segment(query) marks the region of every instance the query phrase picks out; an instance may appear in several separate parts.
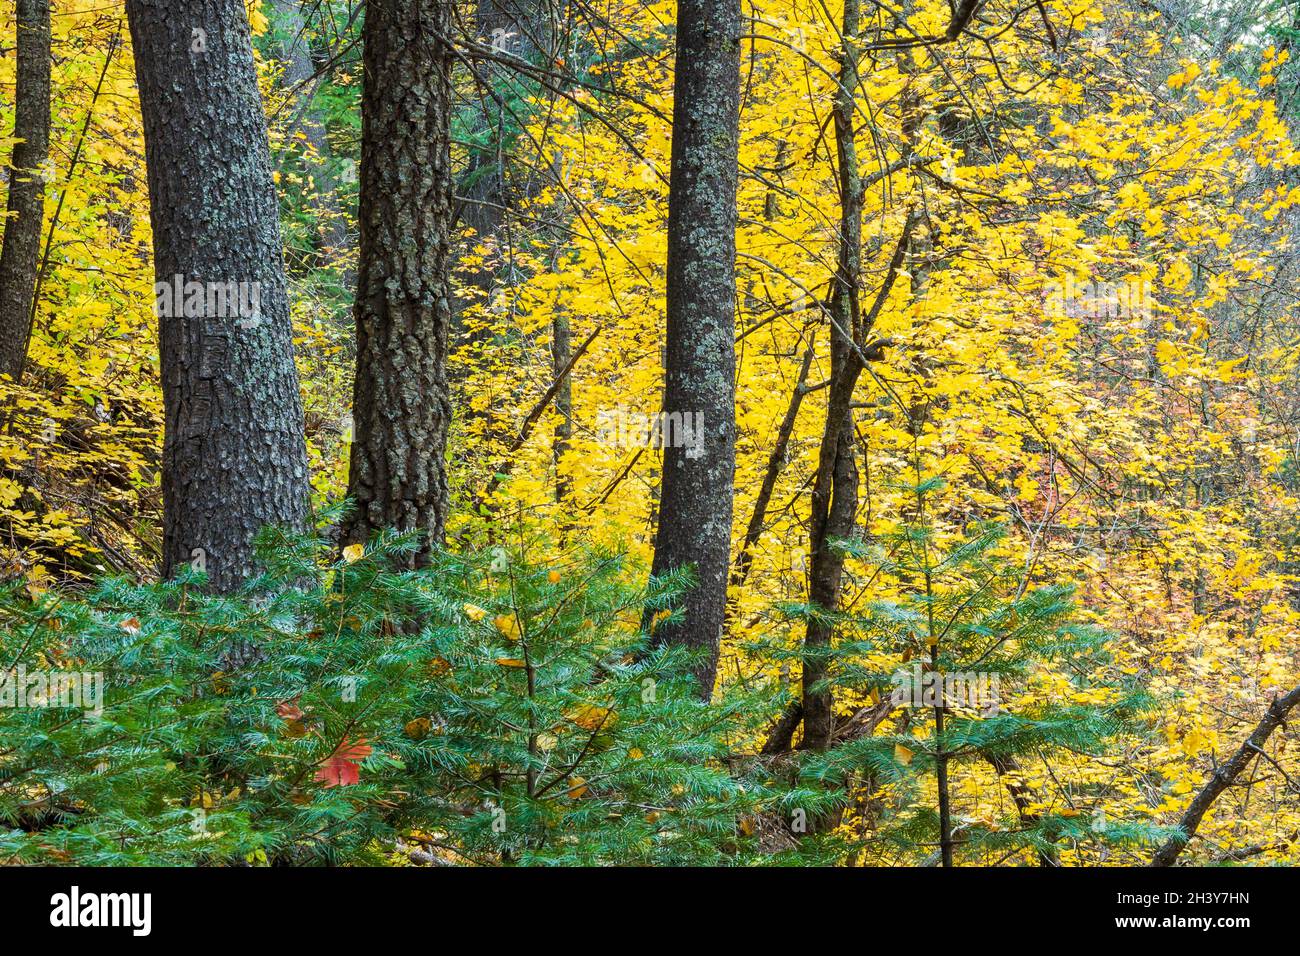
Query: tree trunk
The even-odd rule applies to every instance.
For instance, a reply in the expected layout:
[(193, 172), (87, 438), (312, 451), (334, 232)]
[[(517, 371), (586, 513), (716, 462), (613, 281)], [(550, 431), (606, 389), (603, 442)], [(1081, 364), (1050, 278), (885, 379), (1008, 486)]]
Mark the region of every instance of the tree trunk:
[(1172, 866), (1195, 835), (1205, 814), (1224, 791), (1233, 785), (1251, 762), (1264, 753), (1263, 747), (1276, 729), (1284, 724), (1290, 711), (1300, 705), (1300, 685), (1283, 696), (1275, 698), (1251, 734), (1227, 762), (1216, 766), (1209, 780), (1192, 801), (1179, 823), (1181, 834), (1163, 844), (1154, 855), (1149, 866), (1156, 867)]
[(815, 355), (811, 343), (805, 354), (789, 405), (778, 431), (742, 543), (731, 574), (731, 587), (737, 591), (746, 585), (753, 562), (753, 553), (766, 529), (766, 516), (768, 507), (787, 457), (789, 445), (803, 400), (808, 392), (806, 381)]
[(17, 383), (21, 378), (31, 333), (44, 206), (43, 164), (47, 161), (50, 126), (50, 89), (51, 33), (49, 0), (17, 0), (17, 82), (14, 136), (23, 140), (14, 146), (9, 176), (8, 209), (0, 252), (0, 371)]
[[(491, 61), (479, 61), (475, 69), (477, 81), (483, 88), (480, 107), (474, 119), (475, 132), (490, 141), (492, 151), (472, 150), (459, 193), (464, 206), (460, 223), (472, 228), (479, 239), (489, 238), (500, 230), (514, 198), (511, 194), (504, 126), (516, 121), (498, 99), (511, 68)], [(478, 0), (475, 18), (475, 31), (480, 42), (489, 44), (501, 53), (529, 60), (535, 59), (543, 42), (543, 21), (538, 0)], [(470, 274), (470, 280), (490, 292), (493, 271), (480, 268)]]
[(386, 528), (422, 532), (422, 544), (410, 565), (427, 565), (433, 546), (441, 545), (449, 506), (445, 453), (451, 410), (445, 366), (451, 311), (449, 253), (452, 216), (450, 160), (451, 50), (443, 39), (451, 34), (452, 4), (439, 0), (372, 0), (367, 9), (363, 33), (365, 73), (363, 95), (359, 284), (355, 308), (358, 356), (353, 409), (356, 436), (352, 451), (349, 492), (357, 508), (344, 527), (344, 543), (361, 543), (374, 531)]
[[(856, 94), (859, 86), (858, 55), (850, 39), (857, 36), (860, 16), (858, 0), (846, 0), (842, 24), (843, 47), (841, 69), (833, 114), (837, 151), (841, 206), (839, 258), (830, 307), (832, 321), (831, 378), (825, 423), (812, 496), (809, 526), (809, 601), (815, 608), (837, 611), (845, 558), (834, 546), (834, 540), (848, 537), (853, 530), (858, 501), (859, 475), (855, 458), (852, 395), (864, 366), (854, 345), (863, 339), (860, 304), (863, 194), (856, 147)], [(822, 685), (828, 676), (833, 627), (820, 619), (808, 620), (802, 675), (804, 734), (801, 747), (819, 752), (829, 748), (834, 729), (832, 691)]]
[[(696, 671), (703, 697), (711, 697), (725, 612), (731, 539), (735, 456), (735, 254), (736, 250), (741, 10), (739, 0), (683, 0), (678, 7), (674, 122), (668, 229), (666, 371), (664, 401), (664, 449), (660, 517), (653, 568), (656, 577), (691, 564), (699, 583), (684, 599), (684, 620), (659, 627), (656, 640), (698, 649), (704, 656)], [(702, 433), (684, 426), (702, 424)]]
[[(573, 410), (572, 379), (569, 366), (572, 359), (571, 331), (567, 313), (557, 304), (552, 321), (552, 341), (551, 345), (553, 380), (560, 383), (555, 396), (555, 408), (559, 418), (554, 430), (552, 453), (555, 476), (555, 501), (562, 504), (569, 498), (570, 481), (564, 470), (565, 466), (564, 458), (568, 452), (573, 432)], [(571, 528), (571, 520), (566, 517), (562, 523), (561, 532), (566, 535)]]
[(273, 183), (264, 112), (257, 83), (249, 26), (243, 0), (128, 0), (126, 5), (133, 43), (144, 128), (154, 245), (165, 426), (163, 457), (164, 533), (163, 575), (169, 576), (188, 561), (205, 569), (215, 591), (233, 591), (252, 570), (253, 536), (266, 524), (300, 528), (306, 523), (309, 490), (301, 398), (294, 360), (277, 199)]
[[(535, 194), (540, 185), (536, 171), (523, 172), (514, 153), (520, 142), (530, 145), (528, 137), (512, 143), (506, 129), (528, 119), (517, 103), (525, 89), (511, 66), (481, 58), (472, 65), (479, 101), (466, 108), (471, 141), (477, 144), (468, 151), (467, 163), (455, 188), (457, 227), (469, 227), (474, 237), (465, 250), (468, 254), (480, 243), (495, 241), (509, 250), (511, 239), (510, 211)], [(475, 8), (474, 31), (476, 41), (490, 46), (499, 54), (536, 62), (541, 55), (549, 58), (549, 18), (541, 0), (478, 0)], [(499, 275), (509, 269), (508, 261), (455, 263), (457, 278), (465, 288), (474, 290), (473, 297), (454, 304), (458, 310), (475, 303), (486, 303), (492, 295)], [(469, 333), (468, 341), (485, 341), (486, 329), (476, 329)]]
[(311, 45), (305, 33), (307, 26), (302, 0), (272, 0), (280, 30), (285, 37), (282, 53), (284, 68), (281, 85), (293, 96), (294, 121), (289, 131), (290, 140), (295, 129), (301, 129), (316, 156), (316, 162), (309, 167), (324, 223), (318, 238), (320, 250), (331, 258), (337, 258), (347, 251), (349, 240), (348, 221), (337, 196), (338, 182), (333, 170), (332, 153), (325, 124), (315, 100), (322, 82), (311, 54)]

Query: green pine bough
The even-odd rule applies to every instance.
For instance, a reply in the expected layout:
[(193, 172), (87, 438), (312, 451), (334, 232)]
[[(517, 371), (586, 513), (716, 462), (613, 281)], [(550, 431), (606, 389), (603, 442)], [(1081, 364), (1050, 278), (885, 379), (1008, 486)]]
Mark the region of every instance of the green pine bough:
[(734, 767), (733, 747), (754, 735), (743, 714), (760, 709), (736, 696), (711, 708), (699, 702), (682, 653), (653, 648), (639, 627), (645, 608), (668, 610), (687, 578), (644, 584), (647, 575), (616, 554), (582, 551), (531, 566), (520, 555), (440, 556), (432, 569), (393, 572), (415, 540), (389, 535), (336, 559), (323, 539), (266, 532), (259, 545), (264, 572), (231, 597), (208, 596), (198, 571), (155, 585), (112, 579), (83, 594), (30, 593), (16, 584), (0, 592), (0, 664), (24, 675), (21, 706), (0, 707), (0, 862), (101, 865), (390, 864), (413, 860), (444, 864), (743, 864), (766, 861), (752, 820), (776, 797), (757, 773)]

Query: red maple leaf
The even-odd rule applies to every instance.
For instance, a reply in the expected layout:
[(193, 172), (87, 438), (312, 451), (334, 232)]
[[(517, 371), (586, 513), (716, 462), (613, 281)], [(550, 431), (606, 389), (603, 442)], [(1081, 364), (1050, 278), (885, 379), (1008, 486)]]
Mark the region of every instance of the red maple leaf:
[(333, 753), (322, 762), (315, 776), (326, 788), (355, 785), (359, 782), (360, 761), (371, 755), (372, 749), (364, 738), (354, 741), (345, 739)]

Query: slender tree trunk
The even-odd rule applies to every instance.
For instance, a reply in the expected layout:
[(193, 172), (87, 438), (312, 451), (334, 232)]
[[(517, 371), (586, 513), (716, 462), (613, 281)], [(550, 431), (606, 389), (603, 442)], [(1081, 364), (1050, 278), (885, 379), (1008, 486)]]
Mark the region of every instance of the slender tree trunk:
[[(833, 612), (838, 609), (844, 562), (843, 556), (834, 547), (834, 541), (848, 537), (852, 532), (858, 499), (859, 475), (853, 447), (854, 425), (848, 411), (827, 420), (822, 457), (829, 467), (819, 469), (813, 492), (813, 511), (810, 523), (809, 598), (811, 606)], [(802, 666), (802, 682), (804, 734), (800, 745), (802, 749), (825, 751), (830, 745), (834, 731), (833, 694), (829, 687), (821, 686), (829, 674), (829, 654), (832, 647), (833, 625), (819, 619), (809, 619), (805, 635), (805, 656)], [(847, 384), (841, 389), (851, 391)]]
[(305, 31), (307, 26), (302, 0), (271, 0), (277, 15), (278, 25), (285, 38), (282, 54), (284, 65), (282, 84), (295, 98), (292, 104), (295, 118), (294, 129), (301, 129), (317, 158), (317, 162), (311, 165), (311, 174), (321, 212), (324, 218), (324, 227), (318, 238), (322, 252), (337, 256), (347, 249), (349, 238), (348, 222), (337, 196), (338, 182), (331, 166), (332, 152), (320, 110), (315, 101), (321, 79), (316, 76), (317, 68), (311, 56), (311, 45)]
[[(1041, 821), (1041, 815), (1032, 807), (1039, 801), (1033, 789), (1023, 782), (1021, 768), (1014, 757), (1007, 755), (995, 755), (982, 752), (984, 757), (996, 772), (1016, 807), (1021, 824), (1026, 828), (1034, 827)], [(1060, 865), (1055, 848), (1049, 847), (1035, 851), (1040, 865), (1044, 867), (1056, 867)]]
[(1250, 763), (1264, 752), (1263, 748), (1274, 731), (1284, 724), (1291, 710), (1300, 705), (1300, 685), (1283, 696), (1275, 698), (1251, 734), (1227, 762), (1216, 766), (1209, 780), (1192, 801), (1179, 823), (1181, 834), (1162, 845), (1153, 856), (1150, 867), (1172, 866), (1198, 830), (1203, 817), (1222, 793), (1234, 784)]
[[(878, 360), (892, 340), (867, 341), (910, 247), (915, 218), (910, 214), (880, 290), (869, 311), (864, 314), (860, 302), (864, 184), (857, 156), (857, 93), (860, 83), (860, 56), (854, 44), (861, 27), (861, 0), (845, 0), (840, 34), (844, 41), (833, 115), (836, 139), (841, 205), (839, 262), (829, 310), (832, 321), (831, 375), (826, 419), (812, 496), (810, 523), (809, 601), (818, 608), (834, 612), (839, 606), (844, 560), (832, 542), (851, 535), (860, 485), (854, 450), (855, 432), (851, 409), (853, 393), (866, 362)], [(829, 748), (834, 732), (833, 693), (826, 685), (834, 628), (824, 621), (810, 620), (806, 632), (802, 680), (804, 734), (800, 748), (821, 751)], [(955, 10), (946, 35), (949, 40), (959, 36), (974, 13), (975, 0), (963, 0)], [(876, 179), (889, 174), (888, 168), (877, 174)]]
[[(517, 121), (497, 99), (511, 74), (509, 66), (489, 61), (480, 61), (475, 70), (478, 82), (484, 89), (474, 122), (477, 133), (490, 141), (491, 150), (472, 150), (459, 192), (463, 204), (462, 223), (472, 228), (478, 238), (491, 238), (501, 229), (514, 198), (511, 194), (504, 127)], [(475, 17), (475, 30), (480, 41), (491, 45), (501, 53), (530, 60), (535, 59), (545, 39), (539, 0), (478, 0)], [(488, 292), (492, 286), (493, 270), (479, 268), (467, 276)]]
[(257, 84), (249, 26), (243, 0), (128, 0), (126, 5), (133, 42), (145, 138), (154, 245), (165, 426), (162, 481), (164, 500), (164, 576), (190, 561), (206, 569), (213, 589), (225, 592), (236, 588), (252, 569), (253, 537), (264, 525), (304, 526), (309, 493), (301, 398), (294, 360), (277, 200), (272, 178), (264, 112)]
[[(572, 358), (571, 330), (567, 314), (557, 306), (552, 321), (552, 341), (551, 345), (553, 380), (560, 383), (555, 396), (555, 409), (560, 418), (555, 427), (552, 449), (553, 463), (555, 471), (555, 500), (561, 504), (569, 498), (570, 482), (563, 470), (565, 458), (573, 432), (572, 378), (569, 372), (569, 364)], [(566, 519), (562, 529), (566, 535), (572, 524)]]
[(357, 510), (344, 527), (344, 543), (361, 543), (374, 531), (386, 528), (422, 532), (422, 545), (411, 566), (427, 565), (432, 548), (442, 543), (449, 504), (445, 454), (451, 410), (445, 366), (451, 310), (449, 247), (452, 220), (450, 154), (451, 51), (444, 38), (451, 36), (452, 4), (443, 0), (372, 0), (367, 9), (363, 33), (365, 77), (363, 90), (359, 285), (355, 308), (358, 353), (353, 412), (356, 433), (348, 488)]
[[(659, 627), (655, 639), (701, 650), (704, 659), (696, 671), (703, 697), (711, 697), (725, 612), (731, 539), (735, 456), (735, 254), (736, 250), (741, 9), (739, 0), (683, 0), (678, 6), (675, 100), (668, 233), (667, 282), (667, 328), (663, 476), (653, 573), (657, 576), (688, 565), (694, 566), (699, 584), (685, 597), (683, 621)], [(683, 427), (702, 423), (702, 434)]]
[(43, 164), (47, 161), (50, 126), (50, 95), (51, 33), (49, 0), (17, 0), (17, 85), (14, 136), (23, 140), (14, 147), (9, 173), (8, 210), (0, 253), (0, 374), (8, 375), (15, 383), (20, 382), (31, 333), (44, 207)]
[[(476, 146), (469, 150), (468, 160), (455, 187), (457, 226), (470, 228), (474, 238), (463, 251), (471, 254), (479, 243), (496, 244), (499, 255), (487, 262), (457, 260), (454, 268), (459, 284), (474, 295), (454, 302), (457, 324), (454, 334), (470, 342), (485, 343), (492, 333), (487, 327), (462, 328), (459, 315), (468, 306), (490, 300), (500, 275), (508, 270), (513, 237), (510, 211), (535, 194), (540, 184), (536, 172), (526, 173), (515, 152), (518, 148), (531, 149), (531, 141), (525, 136), (512, 141), (506, 130), (527, 120), (527, 110), (519, 105), (522, 83), (510, 66), (487, 58), (476, 60), (472, 68), (479, 101), (467, 108), (465, 118)], [(549, 21), (544, 8), (558, 0), (477, 0), (474, 18), (475, 40), (491, 46), (497, 54), (532, 61), (549, 54)]]
[[(830, 611), (838, 610), (844, 559), (832, 543), (851, 534), (857, 509), (859, 476), (855, 458), (852, 395), (864, 366), (854, 345), (863, 338), (860, 304), (863, 194), (856, 147), (856, 95), (859, 83), (857, 53), (850, 40), (858, 34), (860, 11), (858, 0), (845, 0), (842, 27), (843, 45), (841, 69), (833, 114), (839, 174), (841, 207), (839, 260), (830, 306), (832, 319), (831, 378), (824, 430), (812, 495), (809, 528), (809, 601), (814, 607)], [(833, 627), (822, 620), (810, 619), (806, 631), (802, 679), (804, 735), (800, 747), (821, 752), (829, 747), (834, 730), (833, 693), (822, 685), (828, 676)]]
[[(936, 784), (938, 795), (939, 825), (941, 858), (941, 865), (945, 868), (950, 868), (954, 865), (953, 852), (953, 835), (951, 819), (951, 795), (948, 771), (950, 757), (944, 735), (945, 730), (946, 708), (940, 693), (940, 704), (934, 707), (935, 737)], [(937, 657), (938, 653), (937, 646), (932, 650), (931, 668), (937, 671)]]
[(814, 349), (810, 346), (805, 354), (789, 405), (779, 428), (739, 552), (735, 560), (730, 581), (731, 587), (736, 590), (743, 588), (753, 565), (753, 552), (759, 542), (766, 527), (766, 516), (768, 507), (787, 457), (789, 444), (803, 400), (809, 390), (806, 383), (814, 356)]

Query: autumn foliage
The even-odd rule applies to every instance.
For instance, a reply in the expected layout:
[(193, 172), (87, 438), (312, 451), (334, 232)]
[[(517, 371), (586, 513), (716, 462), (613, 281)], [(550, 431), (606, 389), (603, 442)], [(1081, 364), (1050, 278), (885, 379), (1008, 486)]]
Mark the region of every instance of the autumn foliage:
[[(200, 568), (160, 583), (162, 406), (143, 142), (128, 33), (118, 10), (97, 0), (55, 2), (52, 122), (38, 305), (23, 381), (0, 383), (0, 666), (104, 672), (109, 692), (101, 716), (0, 710), (0, 862), (801, 863), (927, 864), (947, 848), (961, 865), (1145, 864), (1274, 703), (1300, 685), (1300, 341), (1295, 334), (1300, 161), (1291, 22), (1271, 13), (1215, 44), (1147, 4), (1117, 0), (989, 1), (966, 33), (939, 45), (899, 40), (944, 35), (951, 4), (922, 0), (896, 16), (872, 4), (857, 36), (841, 36), (842, 2), (746, 2), (742, 57), (736, 281), (736, 456), (732, 571), (713, 702), (700, 702), (689, 655), (654, 639), (693, 582), (689, 572), (650, 582), (664, 452), (639, 429), (662, 409), (675, 2), (614, 0), (596, 17), (569, 12), (509, 54), (467, 27), (456, 66), (453, 154), (457, 201), (448, 538), (430, 570), (396, 571), (413, 542), (391, 535), (343, 551), (331, 537), (348, 484), (360, 77), (359, 26), (332, 0), (290, 24), (272, 3), (249, 2), (283, 219), (316, 526), (310, 534), (266, 533), (266, 573), (229, 598), (204, 593)], [(830, 129), (847, 43), (862, 63), (851, 97), (859, 148), (851, 186), (862, 205), (861, 296), (877, 343), (851, 401), (857, 492), (837, 609), (809, 604), (810, 502), (825, 424), (845, 183)], [(1182, 858), (1196, 863), (1300, 863), (1296, 736), (1283, 720), (1250, 759), (1249, 785), (1227, 787), (1209, 809)], [(929, 709), (889, 705), (894, 678), (922, 667), (1000, 675), (1002, 714), (960, 709), (941, 731)], [(800, 682), (809, 620), (826, 620), (836, 637), (821, 651), (836, 724), (829, 747), (802, 747)], [(301, 32), (323, 72), (307, 86), (287, 78), (287, 49)], [(11, 152), (13, 57), (0, 57), (0, 158)], [(0, 49), (13, 46), (13, 0), (0, 0)]]

